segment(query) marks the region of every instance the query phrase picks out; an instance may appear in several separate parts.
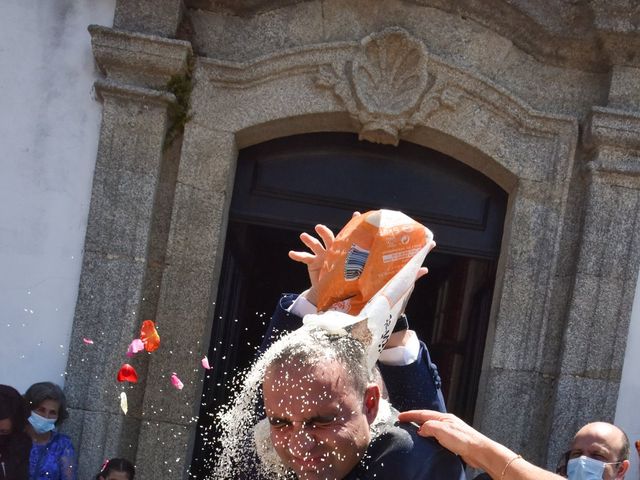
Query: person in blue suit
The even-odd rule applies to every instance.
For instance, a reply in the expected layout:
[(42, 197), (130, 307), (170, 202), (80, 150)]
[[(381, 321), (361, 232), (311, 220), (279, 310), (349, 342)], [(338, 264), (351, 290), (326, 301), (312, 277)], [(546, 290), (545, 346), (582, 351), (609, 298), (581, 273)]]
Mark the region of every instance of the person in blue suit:
[[(399, 411), (425, 409), (447, 412), (442, 392), (441, 380), (436, 366), (432, 361), (426, 344), (418, 339), (414, 331), (409, 329), (407, 317), (403, 314), (398, 320), (393, 333), (379, 359), (378, 365), (390, 403)], [(277, 338), (283, 334), (299, 328), (302, 324), (302, 317), (307, 314), (316, 312), (317, 290), (318, 276), (327, 251), (332, 245), (334, 238), (333, 232), (327, 226), (319, 224), (314, 228), (318, 238), (305, 232), (300, 235), (301, 240), (311, 251), (291, 251), (288, 256), (295, 261), (303, 263), (307, 266), (311, 287), (301, 294), (283, 294), (279, 301), (266, 332), (260, 351), (264, 351)], [(422, 268), (417, 278), (426, 274), (428, 270)]]
[(264, 358), (267, 362), (263, 378), (262, 389), (271, 445), (288, 476), (300, 480), (351, 480), (398, 479), (409, 480), (464, 480), (463, 465), (453, 453), (445, 449), (434, 440), (420, 437), (414, 425), (397, 422), (397, 413), (383, 405), (379, 383), (372, 380), (367, 363), (367, 351), (362, 342), (349, 334), (339, 335), (321, 328), (293, 332), (271, 346)]
[[(431, 361), (427, 347), (408, 326), (407, 318), (402, 314), (377, 363), (383, 381), (376, 382), (387, 391), (381, 393), (376, 384), (369, 384), (364, 394), (365, 413), (361, 415), (362, 393), (354, 395), (349, 385), (358, 385), (358, 361), (327, 362), (322, 352), (341, 349), (321, 335), (307, 347), (293, 346), (283, 361), (267, 369), (263, 386), (265, 412), (269, 421), (273, 445), (282, 462), (300, 479), (330, 478), (341, 479), (396, 478), (442, 480), (456, 480), (464, 478), (463, 465), (453, 454), (432, 441), (419, 438), (415, 426), (398, 422), (394, 414), (384, 422), (382, 432), (366, 439), (366, 424), (375, 420), (380, 395), (386, 396), (393, 407), (398, 410), (427, 409), (446, 412), (437, 366)], [(334, 238), (330, 229), (323, 225), (317, 225), (315, 230), (320, 240), (304, 232), (300, 237), (311, 252), (291, 251), (289, 257), (307, 265), (311, 287), (301, 294), (285, 294), (280, 298), (267, 330), (260, 351), (264, 352), (280, 337), (299, 328), (304, 315), (316, 312), (318, 273)], [(316, 426), (317, 418), (305, 418), (309, 405), (314, 405), (313, 412), (346, 405), (351, 402), (346, 409), (359, 418), (358, 422), (346, 421), (338, 428), (330, 427), (327, 418)], [(340, 432), (353, 429), (353, 423), (362, 426), (360, 433), (345, 436), (360, 439), (348, 448), (342, 448)], [(320, 438), (325, 430), (331, 431), (336, 438)], [(325, 386), (322, 382), (324, 377), (334, 379)], [(352, 344), (346, 351), (352, 352), (359, 350)], [(344, 385), (343, 390), (333, 391), (335, 385)], [(424, 268), (417, 277), (427, 273)], [(330, 395), (321, 388), (332, 390)]]

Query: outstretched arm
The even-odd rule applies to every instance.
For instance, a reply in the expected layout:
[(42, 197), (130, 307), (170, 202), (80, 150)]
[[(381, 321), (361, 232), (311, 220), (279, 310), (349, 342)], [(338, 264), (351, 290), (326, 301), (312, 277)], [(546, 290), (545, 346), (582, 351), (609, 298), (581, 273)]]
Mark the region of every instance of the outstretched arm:
[[(318, 224), (314, 229), (319, 239), (305, 232), (299, 235), (301, 240), (311, 251), (290, 251), (288, 255), (292, 259), (307, 266), (310, 283), (310, 288), (301, 294), (284, 294), (279, 300), (271, 319), (258, 352), (264, 352), (280, 335), (294, 330), (302, 326), (302, 317), (307, 313), (316, 313), (317, 295), (316, 291), (319, 279), (319, 275), (328, 249), (333, 245), (334, 235), (332, 231), (324, 225)], [(299, 296), (307, 300), (301, 308), (302, 303), (298, 303), (298, 308), (293, 304), (297, 301)], [(312, 310), (302, 312), (301, 309)]]
[(490, 439), (471, 427), (454, 415), (427, 410), (415, 410), (399, 413), (399, 421), (404, 422), (413, 422), (421, 425), (418, 432), (423, 437), (434, 437), (441, 445), (462, 457), (465, 462), (473, 467), (482, 469), (495, 479), (504, 480), (560, 480), (564, 478), (542, 469), (528, 462), (506, 447)]

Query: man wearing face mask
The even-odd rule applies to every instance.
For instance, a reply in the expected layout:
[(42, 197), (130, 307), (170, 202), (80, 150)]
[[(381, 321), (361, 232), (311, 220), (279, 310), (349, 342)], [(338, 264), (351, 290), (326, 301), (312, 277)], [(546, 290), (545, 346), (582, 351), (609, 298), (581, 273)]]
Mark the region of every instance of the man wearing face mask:
[(426, 410), (416, 410), (400, 413), (398, 417), (400, 422), (414, 422), (421, 425), (417, 434), (426, 437), (433, 437), (444, 447), (460, 456), (468, 465), (485, 471), (490, 478), (504, 480), (561, 480), (568, 476), (569, 480), (623, 480), (629, 468), (629, 441), (625, 433), (614, 425), (604, 422), (596, 422), (588, 424), (581, 428), (572, 440), (570, 450), (564, 455), (555, 475), (532, 464), (505, 446), (494, 441), (474, 429), (452, 414)]
[(570, 480), (620, 480), (624, 478), (630, 464), (629, 460), (630, 444), (628, 437), (621, 429), (607, 422), (594, 422), (586, 425), (577, 432), (572, 441), (570, 449), (565, 455), (566, 462), (566, 474)]

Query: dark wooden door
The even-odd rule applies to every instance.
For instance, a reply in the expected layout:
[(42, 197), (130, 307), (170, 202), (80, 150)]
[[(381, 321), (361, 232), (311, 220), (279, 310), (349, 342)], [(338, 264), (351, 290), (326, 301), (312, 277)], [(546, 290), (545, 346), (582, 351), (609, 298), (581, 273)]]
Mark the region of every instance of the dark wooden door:
[(239, 155), (209, 357), (215, 367), (205, 381), (198, 431), (207, 435), (198, 435), (194, 450), (193, 472), (202, 471), (206, 462), (212, 412), (227, 400), (229, 379), (251, 363), (279, 295), (284, 292), (299, 292), (307, 288), (306, 268), (287, 259), (287, 251), (302, 248), (297, 235), (302, 231), (312, 232), (314, 224), (323, 223), (338, 231), (351, 217), (352, 212), (383, 208), (401, 210), (433, 230), (438, 247), (425, 260), (431, 273), (418, 283), (407, 308), (411, 326), (429, 346), (434, 360), (439, 366), (449, 410), (471, 422), (476, 398), (507, 199), (506, 193), (485, 176), (452, 158), (435, 151), (409, 143), (402, 143), (397, 147), (382, 146), (358, 141), (356, 135), (339, 133), (320, 133), (281, 138), (242, 150)]

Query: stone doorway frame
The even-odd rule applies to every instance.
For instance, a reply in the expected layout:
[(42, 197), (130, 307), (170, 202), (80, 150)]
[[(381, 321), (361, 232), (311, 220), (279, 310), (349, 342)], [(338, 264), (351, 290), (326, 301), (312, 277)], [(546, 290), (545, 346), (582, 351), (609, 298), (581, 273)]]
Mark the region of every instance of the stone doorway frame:
[[(239, 149), (275, 138), (318, 131), (345, 131), (358, 133), (362, 139), (393, 144), (402, 139), (443, 152), (485, 174), (510, 194), (495, 290), (475, 424), (485, 432), (530, 451), (545, 451), (548, 435), (540, 435), (540, 429), (548, 429), (559, 352), (561, 347), (566, 290), (559, 280), (559, 254), (564, 215), (578, 136), (577, 122), (573, 118), (537, 113), (506, 91), (427, 52), (423, 44), (403, 30), (394, 27), (365, 37), (362, 41), (299, 48), (241, 64), (199, 58), (195, 71), (194, 118), (185, 133), (177, 194), (184, 187), (183, 206), (216, 198), (211, 206), (221, 216), (209, 225), (211, 238), (209, 263), (219, 262), (235, 163)], [(181, 221), (181, 201), (176, 202), (173, 224), (182, 239), (195, 236), (200, 231)], [(394, 65), (401, 65), (410, 72), (395, 83)], [(497, 412), (511, 412), (508, 428), (497, 416)], [(534, 411), (514, 408), (519, 402), (533, 406)], [(170, 302), (164, 304), (168, 310), (175, 297), (164, 291)], [(207, 329), (200, 331), (198, 339), (207, 338)], [(183, 246), (176, 254), (186, 254)], [(412, 86), (403, 90), (398, 84)], [(532, 423), (531, 416), (542, 419)]]
[[(142, 478), (157, 478), (168, 471), (187, 472), (204, 374), (196, 367), (216, 325), (213, 314), (238, 149), (275, 138), (321, 131), (356, 132), (365, 140), (394, 144), (401, 139), (444, 152), (485, 174), (510, 194), (476, 413), (477, 428), (540, 462), (546, 457), (548, 439), (558, 417), (566, 414), (568, 401), (555, 395), (563, 386), (559, 364), (571, 366), (571, 357), (562, 351), (568, 315), (575, 310), (577, 277), (565, 251), (580, 236), (580, 229), (566, 221), (578, 139), (578, 122), (572, 117), (539, 113), (493, 82), (446, 62), (427, 50), (423, 43), (400, 28), (385, 29), (364, 39), (294, 48), (239, 64), (196, 57), (193, 68), (192, 119), (186, 124), (180, 151), (162, 149), (167, 126), (167, 106), (177, 100), (164, 88), (169, 77), (186, 73), (191, 50), (188, 42), (91, 26), (94, 55), (108, 78), (95, 86), (104, 103), (103, 120), (66, 388), (73, 414), (69, 429), (80, 449), (80, 474), (89, 473), (107, 454), (134, 457)], [(140, 361), (141, 384), (129, 390), (130, 414), (124, 418), (120, 412), (113, 377), (142, 318), (156, 318), (163, 337), (163, 348)], [(612, 165), (596, 161), (591, 171), (587, 225), (600, 196)], [(87, 353), (78, 346), (83, 335), (108, 340), (109, 346)], [(180, 392), (171, 389), (168, 381), (171, 371), (179, 371), (186, 388)], [(594, 112), (595, 126), (607, 121), (608, 111)], [(611, 407), (612, 396), (597, 391), (605, 406), (599, 412)], [(607, 132), (603, 126), (591, 136), (596, 145)], [(587, 262), (589, 242), (578, 255)], [(619, 373), (604, 380), (617, 385)], [(630, 317), (619, 311), (621, 326)], [(628, 269), (637, 276), (637, 261)], [(632, 298), (623, 297), (622, 302), (630, 307)], [(157, 461), (171, 451), (171, 460)], [(613, 345), (601, 353), (612, 355)]]

